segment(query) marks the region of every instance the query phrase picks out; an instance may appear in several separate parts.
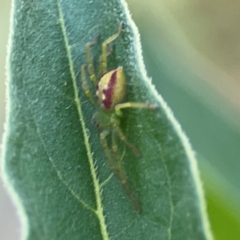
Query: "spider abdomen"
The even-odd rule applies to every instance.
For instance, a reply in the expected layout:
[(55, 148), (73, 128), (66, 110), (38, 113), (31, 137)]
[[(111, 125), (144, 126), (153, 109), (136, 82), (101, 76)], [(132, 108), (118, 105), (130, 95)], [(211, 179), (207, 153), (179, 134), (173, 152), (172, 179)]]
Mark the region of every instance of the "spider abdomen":
[(116, 105), (124, 100), (126, 90), (126, 86), (124, 73), (122, 67), (119, 67), (115, 69), (104, 74), (100, 79), (97, 85), (96, 91), (96, 95), (98, 102), (99, 105), (103, 108), (109, 110), (113, 109)]

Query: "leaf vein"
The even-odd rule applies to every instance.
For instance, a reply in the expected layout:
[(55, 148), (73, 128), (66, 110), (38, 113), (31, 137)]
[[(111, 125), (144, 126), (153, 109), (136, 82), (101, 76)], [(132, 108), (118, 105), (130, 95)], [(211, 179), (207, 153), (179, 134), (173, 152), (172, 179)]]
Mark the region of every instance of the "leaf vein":
[(64, 179), (62, 175), (60, 170), (57, 167), (57, 166), (52, 158), (48, 152), (47, 148), (44, 142), (40, 132), (40, 130), (36, 125), (37, 129), (38, 135), (46, 153), (48, 157), (48, 158), (57, 174), (57, 175), (61, 182), (65, 185), (68, 190), (78, 202), (82, 204), (85, 208), (91, 211), (95, 214), (96, 214), (96, 210), (90, 206), (83, 200), (80, 197), (70, 186)]
[(173, 214), (175, 210), (172, 199), (171, 184), (171, 180), (168, 170), (165, 159), (162, 149), (162, 147), (163, 146), (159, 145), (161, 157), (163, 163), (167, 178), (168, 187), (169, 191), (168, 192), (169, 194), (170, 208), (169, 224), (168, 231), (168, 239), (170, 240), (171, 238), (171, 233), (173, 218)]

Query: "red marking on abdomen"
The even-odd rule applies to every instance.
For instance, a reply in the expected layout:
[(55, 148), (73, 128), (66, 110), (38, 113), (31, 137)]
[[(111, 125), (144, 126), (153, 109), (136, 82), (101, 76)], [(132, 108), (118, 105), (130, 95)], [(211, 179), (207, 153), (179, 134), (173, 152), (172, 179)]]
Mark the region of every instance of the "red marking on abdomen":
[(117, 72), (118, 71), (114, 71), (111, 76), (111, 78), (106, 89), (103, 90), (104, 96), (105, 94), (105, 99), (103, 100), (103, 104), (106, 109), (110, 109), (112, 105), (112, 100), (115, 88), (117, 77), (116, 78)]

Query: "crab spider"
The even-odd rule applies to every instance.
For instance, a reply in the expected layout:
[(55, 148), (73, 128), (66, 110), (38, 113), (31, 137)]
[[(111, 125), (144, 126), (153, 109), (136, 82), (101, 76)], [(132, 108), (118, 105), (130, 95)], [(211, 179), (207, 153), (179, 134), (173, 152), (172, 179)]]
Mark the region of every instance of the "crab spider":
[[(124, 102), (126, 91), (126, 83), (123, 68), (120, 66), (115, 69), (108, 71), (107, 66), (107, 57), (110, 52), (109, 49), (109, 44), (119, 37), (122, 29), (122, 24), (120, 24), (116, 33), (107, 39), (102, 44), (102, 53), (100, 57), (100, 64), (99, 68), (100, 76), (98, 79), (95, 73), (90, 47), (96, 44), (97, 38), (95, 38), (92, 42), (85, 44), (85, 49), (87, 61), (87, 65), (81, 65), (81, 71), (82, 87), (86, 95), (92, 103), (97, 109), (92, 119), (93, 123), (100, 130), (100, 141), (106, 156), (109, 165), (111, 169), (119, 178), (125, 190), (131, 199), (135, 209), (138, 213), (140, 210), (140, 204), (132, 191), (127, 181), (127, 178), (121, 160), (116, 139), (117, 137), (128, 147), (129, 147), (136, 156), (140, 156), (140, 153), (134, 145), (128, 141), (120, 126), (120, 119), (123, 114), (122, 110), (126, 108), (131, 108), (152, 109), (156, 108), (156, 105), (136, 102)], [(90, 80), (95, 87), (96, 91), (95, 93), (96, 97), (93, 96), (88, 86), (85, 68), (87, 68)], [(111, 134), (111, 146), (108, 145), (107, 136)]]

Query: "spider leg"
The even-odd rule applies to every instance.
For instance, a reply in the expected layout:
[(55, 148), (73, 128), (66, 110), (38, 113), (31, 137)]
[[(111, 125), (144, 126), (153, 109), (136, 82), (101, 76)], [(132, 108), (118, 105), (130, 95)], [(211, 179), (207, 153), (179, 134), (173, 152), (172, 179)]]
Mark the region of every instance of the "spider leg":
[(115, 157), (116, 162), (116, 166), (117, 174), (124, 188), (124, 189), (133, 202), (134, 208), (137, 212), (140, 212), (140, 205), (138, 201), (130, 187), (128, 183), (127, 178), (124, 171), (120, 155), (119, 154), (118, 148), (116, 140), (116, 132), (114, 129), (112, 132), (112, 151)]
[(85, 45), (85, 49), (87, 60), (87, 66), (90, 78), (93, 85), (94, 86), (95, 86), (97, 81), (95, 72), (93, 63), (91, 53), (90, 47), (96, 44), (98, 36), (98, 34), (93, 40), (93, 41), (88, 43)]
[(81, 75), (82, 87), (86, 96), (87, 96), (93, 105), (95, 105), (95, 102), (91, 92), (88, 86), (87, 82), (86, 75), (85, 71), (86, 65), (82, 65), (81, 68)]
[(105, 130), (100, 133), (100, 140), (105, 154), (107, 158), (108, 163), (112, 171), (116, 174), (117, 174), (116, 169), (116, 167), (112, 157), (112, 154), (108, 145), (107, 142), (106, 138), (110, 132), (110, 130), (108, 129)]
[[(102, 61), (102, 54), (99, 59), (99, 67), (98, 76), (102, 76), (104, 72), (103, 69), (102, 64), (103, 66)], [(107, 56), (110, 55), (113, 50), (113, 46), (111, 45), (107, 47)]]
[(100, 58), (100, 61), (102, 73), (103, 75), (106, 71), (107, 73), (107, 60), (108, 52), (107, 45), (114, 41), (120, 34), (120, 33), (122, 29), (122, 23), (120, 23), (118, 28), (117, 33), (110, 37), (108, 39), (103, 42), (102, 47), (102, 54)]
[(113, 125), (113, 127), (116, 132), (121, 140), (122, 141), (131, 149), (135, 156), (139, 157), (140, 156), (140, 152), (139, 151), (133, 144), (129, 142), (124, 134), (120, 128), (118, 122), (116, 120), (112, 119)]
[(121, 103), (116, 105), (115, 108), (116, 113), (118, 116), (122, 116), (122, 114), (121, 109), (126, 108), (139, 108), (154, 109), (158, 107), (154, 104), (139, 103), (133, 102), (127, 102), (125, 103)]

